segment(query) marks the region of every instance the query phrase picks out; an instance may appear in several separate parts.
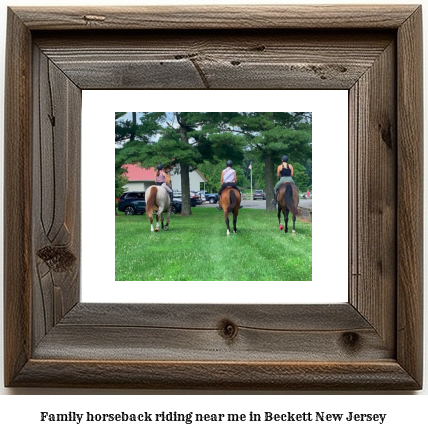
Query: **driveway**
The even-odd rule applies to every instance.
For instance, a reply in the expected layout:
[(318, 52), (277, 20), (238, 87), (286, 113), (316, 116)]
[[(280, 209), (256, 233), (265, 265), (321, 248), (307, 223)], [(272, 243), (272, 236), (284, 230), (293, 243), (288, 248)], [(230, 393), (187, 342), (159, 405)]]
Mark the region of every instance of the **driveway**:
[[(241, 204), (245, 207), (243, 208), (258, 209), (266, 209), (266, 201), (264, 200), (243, 200)], [(300, 207), (312, 210), (312, 199), (300, 199), (299, 201), (299, 205)], [(201, 205), (197, 205), (199, 206), (208, 207), (215, 207), (218, 205), (216, 204), (210, 204), (206, 202)]]

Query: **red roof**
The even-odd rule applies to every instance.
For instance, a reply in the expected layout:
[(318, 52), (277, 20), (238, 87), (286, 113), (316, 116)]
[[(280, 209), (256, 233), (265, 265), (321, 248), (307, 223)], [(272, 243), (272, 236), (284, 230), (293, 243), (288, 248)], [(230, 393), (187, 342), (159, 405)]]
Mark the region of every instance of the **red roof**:
[[(154, 181), (155, 177), (155, 169), (153, 168), (146, 169), (139, 166), (139, 165), (128, 164), (121, 167), (127, 169), (127, 173), (124, 174), (128, 177), (128, 181)], [(203, 174), (197, 169), (196, 171), (201, 177), (205, 183), (207, 181)]]
[(130, 164), (128, 165), (121, 166), (125, 169), (127, 169), (127, 173), (125, 174), (128, 178), (129, 181), (154, 181), (155, 176), (155, 172), (154, 168), (145, 169), (140, 167), (141, 166), (135, 165)]

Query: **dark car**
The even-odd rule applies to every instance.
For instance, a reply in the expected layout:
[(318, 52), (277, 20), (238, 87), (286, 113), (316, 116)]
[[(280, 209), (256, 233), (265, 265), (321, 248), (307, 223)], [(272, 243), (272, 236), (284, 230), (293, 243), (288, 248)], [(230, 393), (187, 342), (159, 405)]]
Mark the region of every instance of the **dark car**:
[[(182, 199), (180, 198), (174, 198), (171, 205), (171, 213), (174, 214), (180, 214), (182, 210)], [(191, 198), (191, 207), (195, 207), (196, 205), (196, 200)]]
[(145, 192), (139, 192), (133, 191), (131, 192), (126, 192), (119, 198), (118, 209), (119, 211), (123, 212), (127, 215), (144, 214), (146, 210)]
[(199, 192), (194, 191), (190, 191), (190, 194), (191, 200), (194, 199), (196, 200), (197, 205), (201, 205), (203, 202), (201, 195), (200, 196)]
[[(119, 211), (123, 212), (127, 215), (144, 214), (146, 211), (145, 192), (128, 192), (123, 194), (120, 198), (118, 207)], [(176, 214), (181, 213), (182, 207), (182, 203), (181, 198), (174, 198), (171, 207), (171, 213)], [(191, 206), (194, 207), (196, 206), (196, 200), (191, 197)]]
[[(191, 192), (190, 195), (191, 207), (196, 207), (199, 203), (200, 199), (199, 196), (196, 195)], [(174, 191), (173, 194), (173, 201), (174, 201), (178, 200), (180, 203), (180, 205), (182, 200), (182, 196), (181, 192), (177, 191)]]
[(262, 200), (266, 200), (266, 197), (263, 191), (264, 190), (255, 190), (253, 196), (253, 200), (262, 199)]
[(207, 200), (210, 204), (214, 204), (218, 202), (219, 200), (219, 195), (216, 193), (209, 193), (205, 191), (200, 191), (199, 193), (203, 194), (203, 197), (204, 195), (206, 202)]

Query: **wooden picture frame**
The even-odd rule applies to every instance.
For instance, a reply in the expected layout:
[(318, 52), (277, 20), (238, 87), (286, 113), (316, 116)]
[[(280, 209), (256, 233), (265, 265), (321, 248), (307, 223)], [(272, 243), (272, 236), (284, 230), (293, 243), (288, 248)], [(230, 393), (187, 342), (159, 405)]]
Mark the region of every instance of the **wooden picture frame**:
[[(422, 16), (421, 5), (349, 6), (324, 6), (119, 7), (9, 8), (7, 35), (5, 144), (5, 384), (9, 387), (65, 387), (298, 390), (416, 390), (422, 387), (423, 122), (422, 117)], [(86, 304), (80, 302), (80, 137), (81, 91), (85, 89), (349, 89), (349, 302), (330, 305), (258, 305)]]

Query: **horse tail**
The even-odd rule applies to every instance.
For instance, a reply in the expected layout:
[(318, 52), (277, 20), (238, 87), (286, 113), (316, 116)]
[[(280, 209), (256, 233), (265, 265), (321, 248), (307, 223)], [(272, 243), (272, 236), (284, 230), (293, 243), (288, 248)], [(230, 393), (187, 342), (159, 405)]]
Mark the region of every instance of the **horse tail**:
[(295, 203), (294, 204), (293, 193), (293, 188), (291, 184), (292, 183), (286, 183), (285, 193), (284, 197), (287, 208), (290, 210), (293, 215), (299, 215), (300, 213)]
[(158, 187), (154, 187), (150, 189), (150, 193), (148, 199), (146, 203), (146, 212), (148, 216), (151, 216), (152, 215), (156, 204), (157, 188)]
[(230, 212), (235, 208), (236, 204), (236, 198), (235, 191), (232, 189), (230, 189), (230, 203), (227, 212)]

